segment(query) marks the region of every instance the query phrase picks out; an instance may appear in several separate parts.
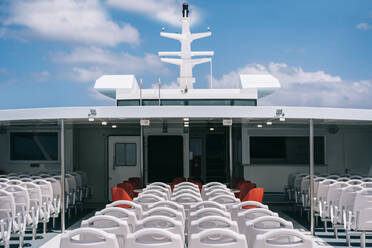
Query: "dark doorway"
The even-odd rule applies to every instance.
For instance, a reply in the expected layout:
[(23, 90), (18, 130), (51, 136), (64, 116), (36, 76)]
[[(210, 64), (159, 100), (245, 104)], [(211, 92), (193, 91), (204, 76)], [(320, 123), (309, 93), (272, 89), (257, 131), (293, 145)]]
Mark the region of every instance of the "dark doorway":
[(171, 182), (174, 178), (183, 176), (183, 136), (148, 136), (148, 179), (149, 183), (157, 181), (166, 182)]
[(228, 178), (226, 164), (227, 166), (227, 157), (226, 142), (226, 138), (224, 134), (208, 134), (206, 137), (206, 181), (209, 182), (213, 181), (226, 182), (227, 176)]

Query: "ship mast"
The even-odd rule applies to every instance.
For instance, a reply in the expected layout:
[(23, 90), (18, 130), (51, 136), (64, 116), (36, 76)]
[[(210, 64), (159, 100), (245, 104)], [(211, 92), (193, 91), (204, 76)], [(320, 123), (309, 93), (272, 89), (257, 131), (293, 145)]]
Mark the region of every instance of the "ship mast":
[[(174, 39), (178, 40), (181, 44), (181, 52), (159, 52), (159, 56), (163, 58), (160, 60), (167, 63), (174, 64), (180, 66), (180, 76), (177, 81), (182, 89), (192, 89), (195, 82), (195, 78), (193, 76), (192, 70), (195, 65), (211, 62), (211, 56), (215, 55), (213, 51), (201, 51), (195, 52), (191, 51), (191, 45), (192, 41), (203, 38), (211, 36), (212, 32), (196, 33), (190, 33), (190, 22), (188, 4), (184, 2), (183, 6), (182, 15), (181, 23), (182, 21), (182, 33), (173, 33), (161, 32), (160, 35), (167, 38)], [(164, 58), (165, 56), (176, 57), (181, 57), (179, 58)], [(202, 56), (204, 58), (194, 58), (192, 57)]]

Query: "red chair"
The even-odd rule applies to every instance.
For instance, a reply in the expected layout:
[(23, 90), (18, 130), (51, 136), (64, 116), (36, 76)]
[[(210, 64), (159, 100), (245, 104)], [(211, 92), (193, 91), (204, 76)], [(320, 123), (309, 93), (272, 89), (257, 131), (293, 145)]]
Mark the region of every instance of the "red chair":
[(141, 179), (138, 177), (132, 177), (127, 180), (132, 183), (132, 184), (135, 188), (136, 189), (142, 188), (141, 187)]
[(134, 196), (134, 188), (132, 183), (128, 181), (125, 181), (117, 185), (117, 187), (123, 188), (128, 194), (132, 199)]
[(250, 190), (251, 190), (255, 188), (256, 188), (256, 184), (249, 182), (245, 182), (240, 185), (240, 192), (239, 196), (241, 201), (243, 201), (243, 200)]
[[(256, 201), (262, 203), (264, 192), (264, 188), (253, 188), (255, 189), (251, 189), (245, 197), (244, 196), (243, 202), (246, 201)], [(255, 208), (255, 206), (245, 206), (247, 207), (242, 207), (245, 209)]]
[(202, 189), (202, 183), (198, 181), (193, 179), (189, 179), (188, 181), (197, 185), (198, 185), (199, 189), (200, 193)]
[(241, 183), (245, 182), (244, 178), (233, 178), (232, 181), (232, 185), (233, 189), (239, 189), (238, 187)]
[[(112, 187), (111, 190), (112, 201), (124, 200), (131, 201), (132, 201), (132, 199), (124, 189), (119, 187)], [(126, 208), (130, 208), (130, 206), (126, 205), (118, 205), (118, 207)]]

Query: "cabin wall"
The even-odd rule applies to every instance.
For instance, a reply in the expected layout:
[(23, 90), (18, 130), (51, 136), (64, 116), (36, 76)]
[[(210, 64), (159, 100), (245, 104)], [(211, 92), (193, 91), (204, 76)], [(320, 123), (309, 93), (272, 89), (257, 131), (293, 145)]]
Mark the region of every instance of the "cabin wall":
[[(326, 166), (315, 166), (315, 173), (321, 174), (324, 173), (330, 173), (345, 174), (345, 169), (350, 169), (350, 173), (355, 174), (368, 175), (372, 162), (372, 128), (364, 127), (359, 128), (350, 126), (340, 127), (339, 131), (335, 134), (328, 133), (328, 127), (314, 127), (314, 135), (324, 135), (326, 144), (325, 149), (325, 156)], [(309, 165), (304, 165), (299, 166), (293, 165), (249, 165), (249, 136), (309, 136), (309, 128), (295, 128), (291, 129), (265, 128), (261, 129), (255, 128), (250, 128), (242, 127), (242, 162), (244, 166), (244, 176), (246, 180), (250, 180), (256, 183), (258, 187), (264, 187), (266, 192), (282, 192), (290, 173), (301, 172), (309, 172)]]
[[(60, 129), (53, 128), (43, 129), (35, 127), (31, 128), (27, 127), (28, 128), (8, 128), (6, 132), (0, 133), (0, 170), (7, 174), (12, 172), (16, 173), (20, 173), (35, 174), (42, 172), (60, 172), (60, 162), (49, 162), (37, 163), (40, 167), (31, 167), (30, 165), (36, 162), (30, 161), (23, 161), (19, 162), (15, 161), (10, 161), (10, 132), (14, 131), (23, 132), (32, 132), (49, 131), (56, 132), (60, 133)], [(65, 127), (65, 168), (66, 172), (73, 171), (73, 131), (72, 127)]]
[(140, 127), (124, 127), (120, 128), (120, 124), (117, 129), (79, 126), (75, 127), (74, 132), (74, 142), (75, 146), (74, 153), (74, 169), (86, 172), (88, 177), (88, 183), (90, 186), (92, 196), (88, 203), (103, 203), (107, 202), (108, 196), (108, 162), (107, 158), (108, 140), (108, 136), (140, 136)]

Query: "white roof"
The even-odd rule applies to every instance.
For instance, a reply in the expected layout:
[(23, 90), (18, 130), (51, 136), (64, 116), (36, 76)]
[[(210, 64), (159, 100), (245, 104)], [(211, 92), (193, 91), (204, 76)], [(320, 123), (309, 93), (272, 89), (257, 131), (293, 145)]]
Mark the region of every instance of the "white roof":
[(134, 75), (104, 75), (99, 78), (96, 81), (94, 88), (99, 92), (104, 95), (114, 99), (116, 98), (117, 90), (123, 89), (128, 91), (132, 93), (136, 93), (139, 88), (138, 85), (137, 81)]
[(301, 119), (353, 121), (372, 121), (372, 110), (368, 109), (317, 108), (307, 107), (292, 107), (270, 106), (125, 106), (121, 107), (113, 106), (108, 107), (75, 107), (53, 108), (18, 109), (4, 110), (0, 110), (0, 121), (44, 120), (69, 119), (87, 119), (91, 109), (96, 110), (96, 118), (128, 119), (155, 118), (183, 118), (183, 117), (208, 119), (209, 118), (227, 118), (250, 119), (268, 119), (275, 118), (277, 109), (281, 109), (287, 119)]

